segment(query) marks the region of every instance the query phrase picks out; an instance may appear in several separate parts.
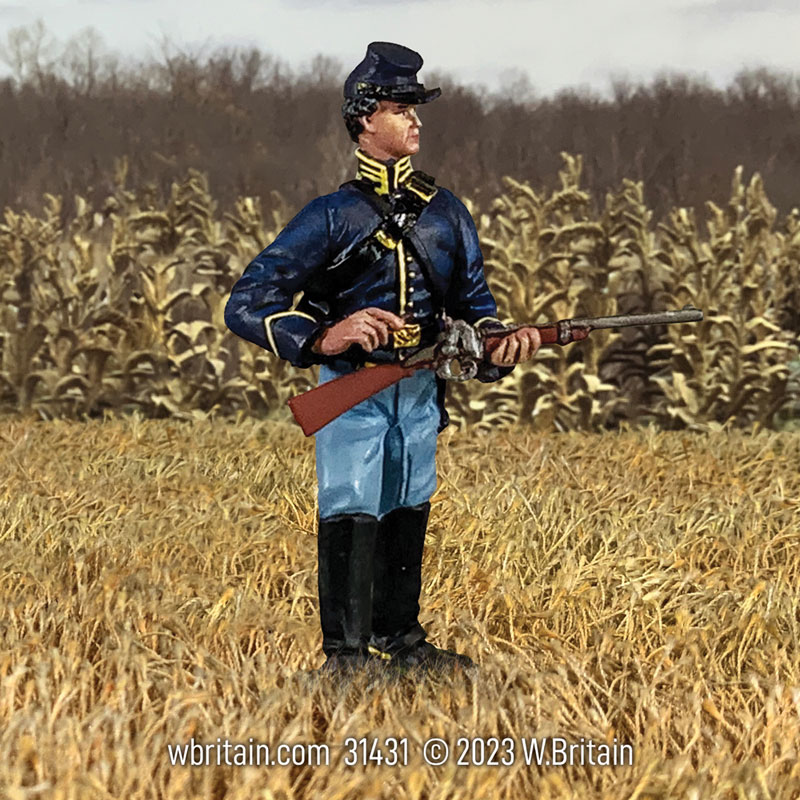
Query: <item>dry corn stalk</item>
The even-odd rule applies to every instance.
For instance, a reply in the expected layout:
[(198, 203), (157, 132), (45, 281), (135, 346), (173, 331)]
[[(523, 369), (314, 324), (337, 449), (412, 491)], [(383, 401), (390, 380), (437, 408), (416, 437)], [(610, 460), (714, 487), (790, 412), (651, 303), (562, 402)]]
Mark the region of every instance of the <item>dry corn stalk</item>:
[(690, 427), (713, 426), (729, 420), (741, 424), (757, 423), (769, 427), (776, 413), (788, 402), (789, 364), (798, 352), (793, 333), (780, 328), (782, 310), (779, 304), (787, 295), (786, 278), (778, 271), (778, 256), (784, 244), (782, 235), (772, 231), (776, 213), (766, 197), (759, 176), (755, 175), (746, 189), (742, 182), (742, 169), (738, 168), (733, 180), (731, 200), (723, 211), (710, 203), (709, 242), (700, 242), (693, 214), (682, 208), (671, 213), (669, 224), (659, 226), (663, 236), (663, 258), (672, 272), (670, 295), (678, 306), (690, 301), (705, 310), (705, 321), (697, 325), (673, 327), (666, 343), (652, 347), (649, 353), (659, 356), (664, 375), (654, 378), (665, 395), (656, 405), (662, 422), (675, 420)]
[[(506, 192), (484, 213), (474, 208), (486, 261), (487, 276), (504, 320), (545, 322), (567, 317), (664, 310), (691, 302), (707, 312), (702, 325), (594, 333), (586, 341), (566, 348), (542, 348), (534, 361), (519, 366), (503, 382), (451, 386), (449, 406), (454, 423), (490, 428), (523, 422), (539, 429), (601, 429), (626, 419), (699, 427), (725, 422), (771, 424), (777, 413), (799, 409), (796, 294), (800, 270), (800, 214), (791, 214), (780, 232), (774, 230), (775, 215), (756, 176), (746, 191), (737, 172), (730, 203), (723, 211), (710, 204), (710, 238), (703, 240), (689, 211), (677, 210), (655, 230), (642, 198), (642, 185), (629, 181), (607, 196), (603, 213), (594, 220), (587, 195), (580, 187), (581, 159), (564, 154), (560, 189), (547, 196), (506, 177)], [(32, 410), (45, 417), (95, 415), (107, 409), (142, 409), (146, 414), (188, 416), (244, 412), (288, 418), (284, 401), (315, 383), (316, 370), (300, 371), (227, 332), (222, 315), (229, 289), (248, 263), (284, 225), (291, 211), (277, 201), (269, 225), (263, 222), (259, 201), (244, 197), (219, 222), (205, 176), (195, 170), (173, 185), (169, 200), (161, 207), (153, 186), (128, 189), (125, 159), (117, 162), (114, 193), (97, 213), (78, 197), (76, 218), (64, 227), (58, 198), (49, 195), (42, 220), (7, 210), (0, 234), (0, 401), (5, 409)]]

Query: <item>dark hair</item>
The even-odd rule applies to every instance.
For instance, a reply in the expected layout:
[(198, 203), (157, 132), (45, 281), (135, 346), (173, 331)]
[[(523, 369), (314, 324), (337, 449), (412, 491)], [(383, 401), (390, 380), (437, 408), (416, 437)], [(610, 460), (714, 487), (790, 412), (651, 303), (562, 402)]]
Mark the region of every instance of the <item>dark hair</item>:
[(369, 116), (379, 109), (379, 101), (377, 98), (368, 96), (359, 96), (354, 98), (347, 98), (342, 106), (342, 114), (350, 137), (354, 142), (358, 142), (358, 137), (364, 130), (359, 117)]

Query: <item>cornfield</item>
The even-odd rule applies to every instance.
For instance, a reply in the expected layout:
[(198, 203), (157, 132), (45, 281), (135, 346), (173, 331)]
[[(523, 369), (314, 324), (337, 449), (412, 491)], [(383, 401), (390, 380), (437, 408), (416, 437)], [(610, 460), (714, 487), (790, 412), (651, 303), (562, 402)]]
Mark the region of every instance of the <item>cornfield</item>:
[[(479, 673), (388, 680), (372, 670), (343, 683), (309, 673), (322, 662), (317, 606), (313, 443), (286, 423), (146, 420), (138, 412), (121, 421), (7, 419), (0, 424), (0, 580), (5, 601), (0, 609), (0, 795), (4, 798), (209, 800), (323, 798), (327, 800), (515, 798), (676, 798), (787, 800), (800, 796), (800, 684), (797, 521), (800, 516), (800, 438), (787, 432), (658, 432), (654, 426), (599, 435), (587, 432), (541, 433), (522, 427), (490, 432), (444, 431), (425, 557), (421, 619), (434, 643), (472, 655)], [(221, 741), (327, 746), (330, 762), (290, 766), (174, 765), (169, 747)], [(632, 766), (526, 765), (521, 742), (534, 736), (631, 745)], [(408, 762), (389, 767), (361, 756), (348, 766), (347, 738), (406, 739)], [(515, 757), (492, 767), (478, 748), (461, 764), (460, 738), (516, 741)], [(451, 745), (450, 759), (440, 767), (423, 763), (423, 743), (436, 737)]]
[[(471, 207), (479, 227), (489, 280), (504, 320), (543, 323), (563, 318), (679, 308), (689, 302), (705, 311), (704, 323), (595, 333), (584, 342), (567, 348), (546, 348), (500, 383), (451, 387), (449, 405), (454, 423), (486, 430), (521, 423), (535, 430), (605, 430), (625, 421), (701, 431), (718, 429), (727, 422), (771, 428), (788, 425), (800, 412), (798, 337), (800, 330), (800, 214), (795, 210), (779, 225), (757, 174), (746, 187), (737, 170), (730, 200), (724, 209), (709, 203), (708, 236), (701, 236), (694, 213), (678, 208), (656, 225), (644, 204), (642, 184), (626, 181), (617, 193), (608, 195), (601, 215), (592, 217), (588, 194), (580, 188), (581, 159), (564, 154), (560, 190), (543, 197), (529, 186), (506, 178), (507, 192), (484, 211)], [(43, 218), (6, 209), (0, 235), (0, 409), (45, 417), (90, 418), (137, 409), (148, 417), (196, 418), (253, 415), (259, 418), (287, 419), (286, 399), (316, 384), (316, 369), (300, 371), (228, 332), (222, 314), (229, 290), (249, 262), (289, 220), (289, 210), (276, 194), (271, 219), (264, 219), (255, 198), (240, 198), (233, 210), (219, 215), (203, 174), (192, 170), (161, 205), (153, 187), (127, 188), (125, 159), (117, 163), (114, 194), (96, 211), (78, 196), (74, 218), (62, 222), (62, 199), (48, 194)]]

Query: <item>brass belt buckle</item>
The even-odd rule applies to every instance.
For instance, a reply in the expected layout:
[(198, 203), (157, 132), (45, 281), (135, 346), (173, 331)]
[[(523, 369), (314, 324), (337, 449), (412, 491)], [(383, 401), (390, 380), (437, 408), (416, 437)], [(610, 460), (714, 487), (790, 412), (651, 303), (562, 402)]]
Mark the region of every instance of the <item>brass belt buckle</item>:
[(393, 348), (415, 347), (419, 345), (421, 340), (421, 326), (418, 324), (406, 324), (402, 329), (393, 332)]

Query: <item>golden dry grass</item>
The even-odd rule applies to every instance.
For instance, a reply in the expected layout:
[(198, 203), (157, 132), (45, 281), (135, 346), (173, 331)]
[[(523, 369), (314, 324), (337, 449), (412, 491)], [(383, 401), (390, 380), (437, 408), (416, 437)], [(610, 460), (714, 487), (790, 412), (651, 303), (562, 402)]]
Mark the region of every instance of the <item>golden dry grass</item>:
[[(145, 421), (135, 417), (106, 423), (0, 421), (0, 582), (0, 797), (5, 798), (266, 798), (427, 798), (797, 798), (800, 794), (797, 744), (800, 725), (799, 627), (800, 435), (787, 433), (747, 433), (730, 428), (707, 434), (625, 430), (617, 434), (503, 432), (470, 434), (449, 430), (440, 438), (439, 478), (425, 555), (422, 620), (434, 642), (470, 653), (480, 664), (479, 675), (385, 684), (366, 674), (343, 686), (304, 674), (322, 661), (317, 619), (313, 442), (283, 423)], [(430, 738), (547, 736), (632, 743), (636, 753), (633, 767), (526, 767), (519, 756), (512, 767), (424, 766), (419, 743)], [(330, 767), (172, 767), (165, 746), (190, 739), (331, 744)], [(341, 743), (346, 736), (408, 736), (411, 766), (346, 767)]]

